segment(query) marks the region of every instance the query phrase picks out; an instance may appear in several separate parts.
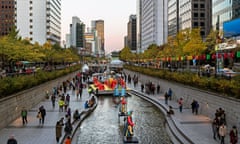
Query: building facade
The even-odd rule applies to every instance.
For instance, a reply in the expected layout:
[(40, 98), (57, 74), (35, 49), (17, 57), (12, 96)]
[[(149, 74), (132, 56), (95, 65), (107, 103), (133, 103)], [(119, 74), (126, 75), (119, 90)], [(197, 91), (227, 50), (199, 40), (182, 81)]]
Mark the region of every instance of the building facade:
[(175, 36), (179, 31), (179, 0), (168, 0), (168, 36)]
[(137, 19), (137, 53), (141, 53), (142, 52), (141, 43), (141, 24), (142, 10), (141, 11), (142, 5), (142, 0), (137, 0), (137, 10), (136, 8), (137, 12), (137, 15), (136, 13)]
[(15, 1), (13, 0), (0, 0), (0, 36), (3, 36), (9, 34), (9, 33), (15, 25)]
[(95, 46), (99, 48), (97, 48), (98, 50), (98, 56), (102, 57), (103, 56), (105, 55), (105, 50), (104, 46), (105, 48), (104, 40), (105, 42), (104, 33), (104, 21), (102, 20), (93, 20), (91, 25), (92, 29), (92, 31), (96, 31), (94, 32), (96, 35), (96, 39), (95, 39), (97, 43), (96, 44)]
[(206, 37), (209, 33), (211, 29), (212, 15), (211, 8), (212, 10), (212, 5), (211, 0), (203, 0), (199, 1), (195, 0), (180, 0), (179, 3), (179, 30), (183, 30), (188, 28), (192, 29), (193, 28), (201, 28), (200, 33), (203, 38), (207, 38)]
[(215, 31), (216, 30), (222, 30), (223, 28), (223, 22), (235, 19), (240, 17), (240, 1), (238, 0), (212, 0), (212, 25)]
[(84, 48), (85, 46), (85, 40), (84, 36), (85, 30), (85, 25), (78, 17), (74, 16), (73, 18), (72, 16), (72, 24), (70, 24), (70, 45), (71, 47), (80, 48)]
[(135, 53), (136, 53), (137, 49), (137, 19), (136, 15), (130, 15), (129, 19), (127, 33), (128, 31), (127, 40), (127, 44), (131, 51)]
[(140, 0), (141, 5), (140, 3), (141, 9), (140, 7), (141, 13), (140, 17), (141, 39), (141, 48), (142, 52), (148, 48), (151, 44), (162, 45), (167, 42), (167, 0)]
[(48, 41), (52, 43), (53, 44), (58, 43), (56, 44), (60, 44), (61, 38), (61, 0), (17, 0), (16, 3), (16, 26), (18, 31), (19, 29), (19, 34), (22, 38), (26, 38), (30, 40), (32, 42), (38, 42), (39, 44), (43, 44), (47, 42)]

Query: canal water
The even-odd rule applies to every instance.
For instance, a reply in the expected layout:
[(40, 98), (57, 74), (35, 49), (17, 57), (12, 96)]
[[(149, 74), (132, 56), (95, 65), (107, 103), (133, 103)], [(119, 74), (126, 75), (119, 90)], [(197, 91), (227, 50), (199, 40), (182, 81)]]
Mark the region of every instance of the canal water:
[[(98, 105), (93, 113), (87, 118), (83, 122), (81, 126), (78, 130), (76, 134), (77, 138), (77, 144), (123, 144), (123, 126), (124, 122), (123, 117), (118, 118), (119, 106), (114, 103), (113, 97), (106, 97), (102, 96), (98, 98)], [(133, 122), (135, 123), (134, 132), (134, 136), (138, 138), (140, 144), (172, 144), (172, 143), (164, 127), (164, 122), (163, 115), (160, 110), (150, 103), (140, 98), (135, 96), (130, 96), (132, 97), (127, 97), (127, 109), (133, 111)]]

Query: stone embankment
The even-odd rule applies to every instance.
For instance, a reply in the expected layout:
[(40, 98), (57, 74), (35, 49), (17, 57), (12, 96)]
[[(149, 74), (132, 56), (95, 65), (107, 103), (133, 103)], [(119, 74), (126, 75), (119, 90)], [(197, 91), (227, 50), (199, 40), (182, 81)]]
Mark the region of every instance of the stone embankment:
[(4, 98), (0, 99), (0, 115), (1, 113), (0, 122), (0, 129), (6, 126), (13, 121), (19, 117), (22, 109), (24, 106), (26, 109), (30, 109), (35, 106), (39, 103), (44, 100), (46, 95), (46, 91), (50, 92), (51, 93), (52, 92), (52, 88), (56, 86), (62, 84), (60, 83), (68, 79), (73, 78), (76, 74), (76, 72), (75, 72), (65, 76), (61, 77), (57, 79), (50, 81), (40, 85), (27, 90), (22, 91), (18, 93), (8, 96)]

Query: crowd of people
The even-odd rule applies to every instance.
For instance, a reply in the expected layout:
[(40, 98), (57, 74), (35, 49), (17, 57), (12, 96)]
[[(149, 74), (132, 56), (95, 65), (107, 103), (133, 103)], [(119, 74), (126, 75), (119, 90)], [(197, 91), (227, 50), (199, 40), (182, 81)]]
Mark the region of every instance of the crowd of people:
[[(227, 135), (228, 131), (227, 131), (226, 114), (224, 110), (220, 107), (221, 108), (216, 109), (215, 116), (212, 123), (213, 135), (213, 137), (216, 141), (218, 137), (218, 140), (219, 138), (221, 144), (225, 144), (225, 138)], [(237, 144), (238, 140), (238, 133), (237, 128), (234, 124), (234, 126), (232, 126), (232, 128), (229, 133), (230, 141), (231, 144)]]

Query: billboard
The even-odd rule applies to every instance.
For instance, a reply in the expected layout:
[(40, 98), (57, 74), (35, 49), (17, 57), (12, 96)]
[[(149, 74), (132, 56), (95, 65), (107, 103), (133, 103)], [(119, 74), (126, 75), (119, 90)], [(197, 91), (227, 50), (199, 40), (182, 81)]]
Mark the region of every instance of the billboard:
[(229, 37), (233, 37), (240, 36), (240, 18), (236, 19), (230, 21), (227, 21), (223, 23), (223, 27), (224, 37), (229, 38)]

